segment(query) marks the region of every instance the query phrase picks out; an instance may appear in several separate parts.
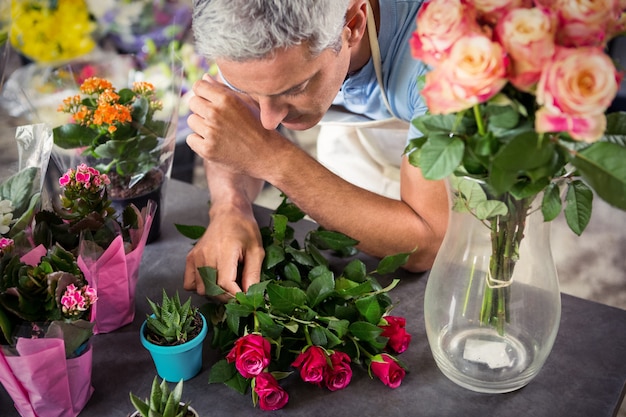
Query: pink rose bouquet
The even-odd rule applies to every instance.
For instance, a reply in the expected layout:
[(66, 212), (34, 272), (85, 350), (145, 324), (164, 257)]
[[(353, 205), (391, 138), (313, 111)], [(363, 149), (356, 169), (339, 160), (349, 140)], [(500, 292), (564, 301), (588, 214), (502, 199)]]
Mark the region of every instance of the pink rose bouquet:
[[(401, 384), (405, 370), (395, 356), (408, 349), (411, 338), (404, 318), (390, 315), (393, 305), (388, 293), (397, 285), (398, 280), (390, 280), (389, 286), (383, 287), (374, 274), (386, 275), (393, 272), (406, 261), (408, 254), (401, 254), (381, 259), (375, 271), (367, 272), (365, 264), (357, 259), (352, 260), (338, 276), (330, 270), (323, 251), (332, 250), (337, 254), (354, 255), (356, 241), (340, 233), (321, 229), (309, 231), (302, 244), (296, 241), (289, 223), (301, 220), (304, 214), (285, 198), (272, 217), (273, 224), (260, 230), (265, 242), (265, 257), (261, 282), (250, 287), (246, 293), (232, 294), (232, 300), (225, 304), (208, 303), (207, 310), (214, 325), (213, 347), (225, 353), (225, 357), (211, 367), (209, 383), (223, 383), (245, 394), (251, 386), (253, 403), (264, 410), (275, 410), (285, 406), (290, 398), (279, 382), (296, 374), (303, 383), (332, 392), (348, 387), (354, 376), (353, 366), (378, 369), (381, 355), (392, 364), (387, 376), (374, 372), (385, 384), (394, 388)], [(198, 268), (209, 296), (226, 295), (217, 284), (215, 268)], [(188, 237), (196, 237), (203, 232), (202, 227), (176, 225)]]
[(623, 112), (607, 113), (619, 90), (622, 76), (606, 52), (610, 40), (626, 29), (624, 3), (619, 0), (602, 0), (586, 3), (569, 0), (430, 0), (420, 9), (411, 43), (413, 55), (432, 68), (424, 77), (423, 97), (430, 111), (412, 121), (424, 136), (412, 140), (407, 149), (410, 163), (419, 167), (426, 178), (436, 180), (449, 178), (454, 195), (454, 210), (467, 210), (491, 230), (492, 252), (488, 274), (491, 284), (486, 292), (480, 322), (493, 324), (500, 331), (504, 328), (507, 294), (531, 204), (536, 199), (546, 222), (555, 219), (563, 209), (567, 224), (579, 236), (591, 218), (592, 200), (594, 193), (618, 209), (626, 210), (626, 118)]

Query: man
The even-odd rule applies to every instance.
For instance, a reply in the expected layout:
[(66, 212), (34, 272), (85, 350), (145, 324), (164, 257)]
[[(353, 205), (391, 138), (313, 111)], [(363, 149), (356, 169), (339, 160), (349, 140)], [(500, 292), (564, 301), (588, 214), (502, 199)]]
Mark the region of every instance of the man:
[[(444, 183), (424, 180), (418, 169), (409, 164), (402, 152), (408, 138), (418, 136), (419, 132), (405, 132), (397, 147), (401, 195), (396, 199), (367, 190), (341, 178), (282, 135), (278, 127), (296, 130), (308, 129), (319, 123), (333, 102), (375, 120), (390, 117), (390, 109), (406, 122), (425, 111), (416, 83), (417, 76), (425, 70), (421, 63), (411, 59), (408, 42), (421, 1), (377, 0), (368, 5), (367, 0), (206, 0), (196, 2), (193, 27), (198, 51), (216, 62), (219, 69), (218, 80), (206, 76), (194, 85), (195, 96), (190, 102), (191, 115), (187, 122), (194, 132), (187, 139), (189, 146), (205, 160), (206, 174), (211, 197), (210, 222), (206, 232), (187, 257), (184, 287), (202, 294), (205, 290), (196, 268), (210, 265), (218, 269), (218, 284), (231, 295), (259, 281), (264, 253), (259, 232), (251, 207), (265, 180), (282, 191), (307, 214), (326, 229), (339, 231), (359, 241), (359, 249), (373, 256), (379, 257), (415, 250), (404, 268), (420, 272), (431, 267), (447, 226), (447, 196)], [(380, 45), (384, 93), (377, 79), (371, 51)], [(242, 263), (240, 283), (237, 276), (238, 265)], [(389, 97), (389, 111), (383, 102)]]

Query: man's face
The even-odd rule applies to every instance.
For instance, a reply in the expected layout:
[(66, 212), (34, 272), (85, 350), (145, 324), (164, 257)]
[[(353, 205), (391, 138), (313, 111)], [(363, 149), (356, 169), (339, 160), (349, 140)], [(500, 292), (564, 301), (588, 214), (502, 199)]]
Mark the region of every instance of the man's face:
[(308, 45), (304, 44), (299, 46), (277, 51), (274, 56), (268, 59), (243, 62), (216, 60), (223, 78), (234, 90), (249, 96), (258, 104), (262, 125), (269, 130), (276, 129), (280, 123), (291, 130), (304, 130), (312, 127), (319, 122), (332, 103), (347, 74), (350, 58), (349, 49), (344, 41), (344, 45), (339, 53), (328, 49), (315, 57), (310, 55)]

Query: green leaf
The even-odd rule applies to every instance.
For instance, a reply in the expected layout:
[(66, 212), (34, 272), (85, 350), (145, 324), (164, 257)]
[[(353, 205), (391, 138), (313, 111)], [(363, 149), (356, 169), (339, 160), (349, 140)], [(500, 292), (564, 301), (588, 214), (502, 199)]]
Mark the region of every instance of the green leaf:
[(260, 332), (266, 337), (273, 339), (278, 339), (280, 336), (284, 327), (274, 321), (270, 315), (262, 311), (256, 311), (255, 315), (258, 321), (260, 328)]
[(250, 381), (242, 376), (240, 373), (236, 373), (234, 377), (224, 383), (228, 386), (241, 394), (245, 394), (250, 386)]
[(310, 241), (320, 249), (324, 250), (326, 249), (337, 250), (341, 250), (347, 247), (355, 246), (359, 242), (351, 238), (342, 233), (333, 231), (321, 230), (312, 231), (309, 236)]
[(290, 280), (294, 282), (301, 283), (302, 281), (300, 272), (296, 264), (290, 262), (285, 265), (285, 266), (283, 271), (286, 279)]
[(546, 189), (543, 196), (541, 209), (543, 215), (544, 221), (548, 222), (554, 220), (560, 213), (562, 209), (562, 204), (561, 200), (559, 187), (554, 183), (550, 183)]
[(500, 215), (502, 216), (507, 214), (508, 210), (507, 206), (503, 202), (495, 200), (486, 200), (479, 203), (475, 208), (475, 213), (476, 217), (480, 220), (484, 220), (493, 218)]
[(275, 241), (280, 243), (284, 242), (285, 238), (285, 233), (287, 228), (287, 224), (288, 220), (286, 216), (278, 214), (272, 215), (273, 223), (273, 233)]
[(285, 259), (285, 253), (281, 245), (276, 244), (272, 244), (264, 248), (265, 250), (264, 269), (270, 269), (277, 265)]
[(324, 331), (324, 329), (317, 327), (313, 327), (310, 331), (311, 340), (312, 344), (318, 346), (327, 347), (328, 343), (328, 340)]
[(344, 268), (343, 275), (350, 280), (356, 282), (364, 282), (366, 278), (367, 274), (366, 265), (362, 261), (358, 259), (354, 259), (348, 263), (348, 265)]
[(33, 167), (29, 167), (21, 170), (10, 177), (0, 184), (0, 200), (10, 200), (14, 210), (14, 217), (20, 216), (27, 211), (31, 201), (31, 198), (34, 194), (39, 195), (38, 191), (39, 185), (34, 183), (39, 173), (39, 168)]
[(540, 142), (539, 137), (535, 131), (528, 131), (516, 136), (510, 141), (502, 146), (493, 159), (493, 165), (501, 169), (508, 171), (526, 171), (534, 169), (551, 162), (555, 151), (553, 142), (546, 140)]
[(356, 300), (356, 306), (358, 310), (361, 314), (369, 323), (377, 325), (382, 317), (383, 312), (377, 300), (376, 296), (373, 295), (365, 297)]
[(362, 321), (356, 321), (349, 326), (349, 330), (352, 334), (356, 338), (361, 341), (375, 343), (377, 338), (381, 334), (383, 330), (379, 327), (371, 323)]
[(237, 372), (235, 365), (235, 363), (228, 363), (226, 359), (221, 359), (212, 366), (210, 370), (209, 377), (209, 383), (224, 383), (233, 377)]
[(336, 333), (339, 338), (342, 338), (347, 334), (350, 323), (348, 320), (331, 320), (328, 324), (328, 328)]
[(517, 180), (518, 174), (517, 172), (512, 170), (504, 169), (494, 165), (491, 170), (491, 176), (489, 179), (489, 184), (493, 189), (496, 195), (500, 195), (511, 190), (511, 189), (515, 184)]
[(184, 225), (175, 223), (174, 225), (179, 233), (186, 237), (190, 239), (195, 240), (199, 239), (204, 233), (206, 231), (206, 227), (202, 226), (192, 225)]
[(270, 283), (267, 288), (267, 292), (270, 304), (274, 310), (286, 314), (291, 314), (296, 309), (306, 304), (307, 296), (302, 290), (292, 287), (283, 287), (273, 283)]
[(577, 180), (569, 184), (566, 196), (565, 218), (568, 225), (573, 232), (580, 236), (586, 227), (591, 217), (593, 193), (583, 182)]
[(98, 136), (97, 132), (89, 127), (78, 124), (69, 123), (54, 128), (53, 130), (54, 144), (64, 149), (74, 149), (74, 148), (91, 146), (94, 141)]
[(292, 256), (294, 263), (304, 266), (308, 266), (312, 267), (317, 265), (317, 264), (313, 257), (304, 250), (296, 249), (292, 247), (285, 248), (285, 253)]
[(582, 177), (589, 186), (604, 200), (611, 205), (616, 207), (622, 210), (626, 210), (626, 148), (614, 143), (604, 142), (597, 142), (577, 153), (571, 162), (579, 171)]
[(439, 180), (447, 177), (454, 172), (461, 163), (463, 157), (465, 145), (463, 141), (455, 136), (450, 139), (449, 134), (430, 135), (428, 142), (425, 143), (421, 150), (420, 159), (420, 166), (423, 174), (426, 179), (435, 180)]
[(280, 205), (276, 208), (275, 213), (285, 216), (289, 222), (297, 222), (305, 217), (305, 213), (300, 210), (296, 205), (288, 201), (287, 197), (283, 195), (283, 199)]
[(306, 291), (306, 292), (310, 307), (314, 307), (327, 298), (334, 292), (334, 285), (335, 283), (333, 273), (325, 267), (322, 267), (325, 271), (312, 280)]
[(376, 272), (383, 275), (392, 273), (396, 271), (400, 267), (406, 264), (411, 253), (400, 253), (400, 254), (385, 256), (379, 263), (376, 269)]
[(218, 296), (226, 293), (217, 283), (217, 270), (212, 267), (204, 266), (206, 267), (198, 267), (199, 273), (205, 286), (205, 291), (206, 295), (211, 296)]

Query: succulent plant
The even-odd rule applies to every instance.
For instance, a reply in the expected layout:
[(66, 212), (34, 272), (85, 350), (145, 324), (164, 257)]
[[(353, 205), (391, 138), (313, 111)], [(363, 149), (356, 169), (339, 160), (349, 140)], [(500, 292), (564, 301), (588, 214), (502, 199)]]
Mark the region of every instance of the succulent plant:
[(147, 317), (146, 326), (146, 338), (151, 342), (158, 345), (176, 345), (184, 343), (196, 336), (201, 330), (198, 324), (199, 312), (198, 308), (191, 305), (191, 297), (182, 305), (177, 291), (173, 297), (168, 297), (167, 293), (163, 289), (162, 303), (159, 305), (149, 299), (147, 299), (153, 314)]
[(157, 376), (153, 381), (149, 397), (144, 400), (142, 400), (131, 392), (129, 395), (132, 404), (142, 417), (184, 417), (188, 415), (189, 403), (182, 403), (181, 400), (183, 389), (183, 380), (179, 381), (172, 391), (164, 379), (159, 383)]

